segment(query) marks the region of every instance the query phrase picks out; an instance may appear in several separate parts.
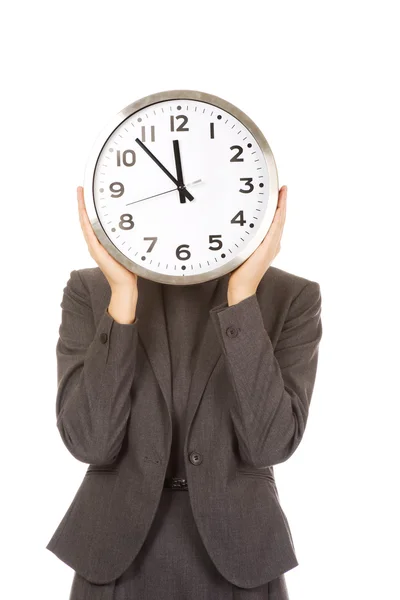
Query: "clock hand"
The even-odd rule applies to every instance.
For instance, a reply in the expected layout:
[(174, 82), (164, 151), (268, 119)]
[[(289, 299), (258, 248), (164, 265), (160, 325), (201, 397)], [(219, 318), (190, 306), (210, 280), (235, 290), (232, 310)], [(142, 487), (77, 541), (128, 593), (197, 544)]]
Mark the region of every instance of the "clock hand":
[(179, 140), (173, 140), (174, 155), (177, 174), (177, 178), (179, 186), (179, 191), (180, 203), (186, 203), (185, 196), (183, 190), (184, 184), (182, 168), (180, 153), (179, 144)]
[[(178, 190), (178, 188), (174, 188), (164, 192), (147, 197), (136, 201), (131, 202), (126, 204), (126, 206), (143, 201), (149, 199), (162, 195)], [(200, 179), (187, 184), (183, 187), (185, 187), (189, 185), (194, 185), (202, 182), (202, 180)]]
[[(177, 180), (166, 168), (154, 155), (143, 143), (138, 137), (135, 141), (142, 147), (142, 148), (152, 159), (176, 185), (178, 189), (182, 189), (181, 186)], [(184, 195), (190, 200), (194, 200), (194, 198), (185, 187), (183, 190)]]

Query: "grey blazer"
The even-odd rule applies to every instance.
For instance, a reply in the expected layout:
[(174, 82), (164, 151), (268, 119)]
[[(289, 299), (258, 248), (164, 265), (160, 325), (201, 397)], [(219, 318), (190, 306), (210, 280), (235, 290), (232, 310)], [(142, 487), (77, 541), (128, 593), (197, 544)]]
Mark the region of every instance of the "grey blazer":
[[(220, 278), (209, 312), (210, 317), (198, 343), (199, 351), (188, 398), (184, 457), (193, 514), (206, 549), (221, 574), (234, 585), (248, 588), (262, 585), (298, 565), (289, 524), (280, 503), (272, 466), (287, 460), (294, 453), (304, 434), (316, 375), (319, 343), (322, 333), (320, 287), (318, 283), (270, 266), (254, 294), (232, 306), (227, 305), (228, 274)], [(85, 578), (94, 583), (108, 583), (124, 572), (140, 550), (155, 515), (162, 490), (171, 447), (171, 376), (167, 334), (162, 307), (161, 284), (138, 277), (139, 296), (135, 322), (121, 325), (108, 314), (111, 289), (100, 267), (73, 270), (63, 292), (62, 317), (57, 345), (58, 384), (56, 402), (56, 424), (65, 446), (75, 458), (89, 465), (73, 500), (46, 547)]]

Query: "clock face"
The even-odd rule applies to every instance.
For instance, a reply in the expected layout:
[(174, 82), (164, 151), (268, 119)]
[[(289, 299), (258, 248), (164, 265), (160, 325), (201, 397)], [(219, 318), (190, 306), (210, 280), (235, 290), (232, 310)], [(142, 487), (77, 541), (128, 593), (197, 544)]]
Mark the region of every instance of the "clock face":
[(220, 99), (198, 92), (182, 92), (178, 98), (176, 93), (164, 92), (135, 103), (120, 113), (116, 121), (108, 127), (108, 135), (103, 133), (88, 164), (85, 185), (85, 204), (97, 236), (109, 252), (130, 270), (150, 279), (170, 283), (197, 283), (225, 274), (240, 264), (261, 242), (272, 220), (277, 200), (277, 176), (272, 154), (262, 134), (244, 113)]

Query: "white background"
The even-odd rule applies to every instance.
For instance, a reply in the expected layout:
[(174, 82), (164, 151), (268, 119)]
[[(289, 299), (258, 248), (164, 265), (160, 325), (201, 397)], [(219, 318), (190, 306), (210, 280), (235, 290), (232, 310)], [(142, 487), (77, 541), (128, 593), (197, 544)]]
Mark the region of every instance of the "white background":
[(321, 283), (323, 303), (323, 336), (318, 373), (306, 433), (298, 450), (289, 461), (275, 468), (280, 498), (292, 530), (299, 566), (286, 574), (291, 600), (370, 600), (394, 598), (399, 594), (398, 569), (399, 350), (398, 295), (399, 154), (398, 23), (395, 1), (271, 2), (260, 1), (146, 2), (71, 1), (64, 3), (39, 1), (5, 3), (1, 13), (0, 50), (2, 65), (1, 119), (2, 313), (2, 494), (1, 499), (3, 566), (2, 597), (8, 600), (31, 598), (67, 600), (74, 571), (44, 548), (71, 501), (87, 467), (67, 453), (55, 426), (56, 354), (62, 290), (71, 270), (95, 265), (88, 252), (79, 225), (75, 187), (83, 183), (84, 165), (93, 141), (109, 119), (126, 105), (148, 94), (168, 89), (194, 89), (221, 96), (245, 111), (262, 129), (273, 151), (278, 167), (280, 185), (288, 185), (287, 218), (281, 251), (273, 265)]

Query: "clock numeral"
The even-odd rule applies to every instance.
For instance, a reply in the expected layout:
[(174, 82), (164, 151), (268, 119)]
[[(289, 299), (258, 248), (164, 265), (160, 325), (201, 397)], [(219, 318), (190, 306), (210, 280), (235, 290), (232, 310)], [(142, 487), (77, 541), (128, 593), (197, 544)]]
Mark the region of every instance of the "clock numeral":
[(214, 122), (211, 122), (210, 125), (210, 138), (213, 139), (215, 138), (215, 131)]
[[(153, 142), (155, 141), (155, 127), (153, 124), (150, 128), (150, 141)], [(141, 128), (142, 134), (142, 142), (146, 142), (146, 126), (142, 126)]]
[(119, 227), (123, 230), (129, 230), (133, 228), (134, 227), (134, 223), (132, 220), (132, 215), (130, 214), (122, 214), (120, 217)]
[(230, 222), (240, 224), (242, 227), (247, 221), (244, 220), (243, 210), (240, 210), (231, 220)]
[(212, 250), (219, 250), (222, 248), (223, 244), (221, 240), (214, 238), (218, 238), (222, 237), (222, 234), (217, 234), (219, 235), (209, 235), (209, 243), (211, 244), (215, 242), (217, 243), (217, 247), (212, 247), (210, 244), (209, 249)]
[(176, 248), (176, 255), (179, 260), (188, 260), (191, 256), (191, 254), (189, 250), (188, 251), (189, 245), (187, 244), (182, 244)]
[(244, 160), (243, 158), (239, 158), (243, 152), (243, 148), (241, 146), (235, 145), (231, 147), (230, 146), (230, 150), (236, 150), (237, 152), (230, 160), (230, 162), (243, 162)]
[[(136, 155), (134, 151), (132, 150), (125, 150), (122, 154), (122, 164), (125, 166), (129, 167), (134, 165), (136, 161)], [(121, 152), (119, 149), (117, 152), (117, 166), (121, 166)]]
[[(174, 131), (189, 131), (189, 128), (185, 127), (187, 125), (188, 121), (188, 117), (184, 115), (179, 115), (177, 116), (171, 115), (170, 120), (170, 127), (172, 132)], [(175, 130), (175, 120), (179, 119), (183, 121), (179, 125)]]
[(152, 251), (153, 248), (158, 239), (157, 237), (145, 237), (144, 240), (152, 240), (152, 242), (149, 247), (146, 251), (147, 253)]
[(122, 183), (118, 182), (114, 182), (110, 184), (109, 188), (111, 192), (112, 192), (111, 197), (115, 198), (120, 197), (124, 194), (124, 186)]
[(239, 189), (240, 192), (245, 193), (251, 193), (254, 189), (254, 185), (252, 184), (253, 178), (240, 178), (240, 181), (244, 181), (247, 183), (244, 185), (248, 186), (248, 189)]

